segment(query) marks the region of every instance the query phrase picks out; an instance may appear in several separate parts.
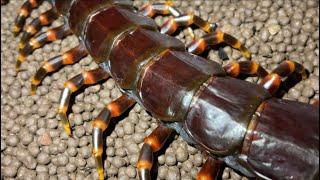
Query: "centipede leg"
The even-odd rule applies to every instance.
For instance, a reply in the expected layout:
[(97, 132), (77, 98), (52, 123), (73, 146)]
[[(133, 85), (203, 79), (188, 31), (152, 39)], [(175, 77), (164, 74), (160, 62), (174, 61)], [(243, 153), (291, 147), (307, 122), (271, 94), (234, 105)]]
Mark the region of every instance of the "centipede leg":
[(193, 24), (197, 26), (206, 32), (209, 33), (213, 32), (217, 27), (217, 25), (216, 24), (212, 24), (193, 14), (189, 14), (185, 15), (182, 15), (178, 17), (170, 18), (165, 22), (161, 25), (161, 29), (160, 32), (164, 34), (169, 34), (169, 35), (173, 33), (181, 26), (189, 26)]
[(205, 163), (202, 167), (198, 174), (196, 179), (199, 180), (213, 180), (218, 179), (218, 178), (221, 174), (223, 170), (222, 166), (223, 164), (223, 162), (219, 160), (209, 156)]
[(32, 53), (35, 49), (42, 47), (45, 43), (54, 41), (60, 39), (61, 39), (70, 34), (71, 34), (71, 30), (69, 28), (66, 24), (49, 30), (46, 32), (42, 33), (35, 37), (30, 39), (29, 43), (26, 44), (23, 49), (20, 50), (19, 53), (16, 64), (16, 70), (19, 70), (20, 67), (23, 61), (24, 62), (25, 61), (27, 56)]
[(296, 62), (289, 60), (282, 62), (280, 65), (269, 74), (263, 78), (260, 84), (272, 94), (275, 94), (279, 88), (280, 85), (282, 81), (282, 78), (286, 77), (294, 73), (301, 75), (302, 79), (306, 79), (307, 77), (307, 72), (302, 65)]
[(34, 77), (32, 78), (31, 83), (31, 94), (35, 93), (37, 87), (48, 73), (53, 72), (59, 69), (64, 65), (68, 65), (73, 64), (77, 62), (88, 54), (88, 53), (85, 48), (84, 45), (81, 44), (76, 47), (68, 51), (61, 55), (52, 58), (48, 60), (44, 61), (43, 65), (38, 69)]
[(124, 113), (127, 109), (134, 105), (135, 101), (131, 98), (126, 95), (123, 95), (117, 99), (109, 104), (102, 110), (98, 116), (93, 122), (92, 126), (93, 126), (92, 134), (93, 146), (93, 155), (96, 161), (96, 166), (99, 177), (99, 180), (103, 180), (104, 178), (104, 171), (102, 159), (103, 147), (103, 133), (107, 128), (110, 122), (111, 118), (117, 117)]
[(200, 54), (204, 51), (207, 46), (212, 45), (217, 45), (223, 43), (224, 43), (240, 51), (245, 58), (251, 60), (251, 52), (238, 40), (234, 37), (230, 35), (219, 30), (217, 30), (212, 33), (209, 33), (205, 35), (201, 38), (194, 41), (190, 44), (187, 46), (188, 52), (195, 54)]
[(161, 15), (172, 15), (175, 17), (181, 16), (180, 15), (181, 13), (175, 8), (173, 7), (173, 3), (170, 1), (168, 1), (164, 3), (160, 3), (148, 4), (144, 5), (140, 10), (139, 8), (139, 13), (145, 16), (152, 17), (153, 17), (158, 14)]
[(268, 72), (256, 62), (254, 61), (243, 61), (239, 62), (232, 62), (228, 64), (223, 67), (228, 75), (232, 77), (237, 77), (241, 74), (255, 76), (262, 77), (266, 77), (264, 76), (268, 75)]
[(13, 32), (14, 36), (17, 36), (20, 32), (24, 25), (26, 20), (30, 15), (33, 9), (38, 7), (42, 4), (43, 0), (28, 0), (24, 2), (24, 3), (21, 7), (19, 14), (15, 20), (15, 24), (13, 28)]
[(150, 172), (151, 169), (153, 164), (153, 154), (161, 149), (168, 138), (171, 134), (173, 130), (162, 125), (159, 125), (149, 136), (145, 138), (144, 143), (140, 152), (139, 158), (137, 164), (138, 172), (140, 179), (141, 180), (147, 180), (151, 179)]
[(65, 130), (68, 135), (71, 135), (71, 131), (69, 122), (66, 115), (68, 108), (71, 95), (84, 85), (91, 85), (96, 83), (101, 80), (106, 79), (109, 77), (108, 73), (103, 69), (99, 67), (99, 68), (93, 70), (82, 72), (84, 73), (75, 76), (69, 80), (65, 82), (64, 87), (65, 85), (65, 87), (60, 98), (60, 103), (58, 109), (58, 113), (62, 121)]
[(22, 49), (32, 36), (39, 32), (43, 26), (45, 26), (49, 25), (55, 20), (58, 18), (58, 15), (53, 8), (43, 13), (38, 17), (33, 20), (29, 25), (28, 24), (25, 31), (24, 31), (20, 40), (19, 47), (19, 49)]

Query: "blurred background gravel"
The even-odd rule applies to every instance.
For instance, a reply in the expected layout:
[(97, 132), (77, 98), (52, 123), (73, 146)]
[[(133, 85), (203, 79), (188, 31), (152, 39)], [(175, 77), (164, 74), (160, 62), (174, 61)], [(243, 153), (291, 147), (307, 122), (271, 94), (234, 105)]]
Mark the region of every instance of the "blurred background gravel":
[[(34, 96), (30, 96), (30, 80), (43, 60), (53, 57), (77, 45), (79, 40), (74, 36), (70, 36), (61, 41), (57, 41), (35, 51), (22, 66), (23, 72), (16, 73), (14, 67), (17, 54), (17, 43), (20, 38), (14, 38), (11, 32), (13, 22), (23, 1), (19, 0), (12, 0), (9, 4), (1, 7), (1, 179), (41, 179), (45, 180), (66, 179), (96, 179), (95, 163), (91, 155), (91, 120), (96, 117), (105, 104), (122, 95), (111, 79), (82, 90), (76, 97), (69, 116), (74, 132), (74, 137), (70, 138), (64, 133), (57, 118), (56, 110), (64, 81), (84, 71), (97, 67), (90, 57), (86, 57), (77, 64), (65, 67), (53, 74), (46, 77)], [(237, 0), (205, 1), (196, 0), (188, 1), (174, 1), (177, 8), (183, 13), (192, 12), (211, 22), (216, 22), (223, 31), (233, 35), (246, 45), (253, 54), (253, 58), (269, 71), (282, 61), (286, 59), (294, 60), (303, 64), (310, 73), (309, 79), (300, 82), (286, 94), (283, 98), (309, 103), (319, 98), (319, 4), (317, 0), (293, 1), (286, 0), (236, 1)], [(129, 113), (127, 117), (108, 130), (106, 141), (106, 156), (105, 167), (108, 179), (138, 179), (135, 166), (143, 140), (157, 126), (156, 120), (149, 115), (137, 104)], [(206, 157), (201, 152), (189, 145), (180, 137), (176, 135), (167, 149), (158, 155), (158, 179), (194, 179)], [(228, 47), (223, 47), (231, 60), (243, 60), (239, 52)], [(227, 168), (223, 175), (223, 179), (247, 179)], [(181, 30), (176, 37), (188, 44), (192, 39), (187, 30)], [(208, 55), (208, 59), (224, 64), (228, 62), (219, 59), (217, 51), (211, 50)], [(44, 3), (38, 10), (33, 12), (30, 17), (34, 18), (51, 7), (48, 3)], [(167, 17), (158, 16), (155, 21), (160, 25)], [(204, 34), (201, 30), (194, 30), (195, 37), (199, 38)], [(134, 5), (139, 7), (147, 1), (135, 1)], [(60, 19), (51, 25), (55, 27), (63, 23)], [(247, 78), (248, 81), (257, 82), (257, 78)]]

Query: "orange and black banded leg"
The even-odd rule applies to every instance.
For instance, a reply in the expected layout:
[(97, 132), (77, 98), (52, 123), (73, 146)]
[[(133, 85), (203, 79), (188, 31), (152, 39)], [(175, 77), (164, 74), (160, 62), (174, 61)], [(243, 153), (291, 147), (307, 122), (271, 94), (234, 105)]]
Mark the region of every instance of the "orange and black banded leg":
[(280, 85), (282, 81), (282, 78), (286, 77), (294, 73), (301, 75), (302, 79), (306, 79), (307, 77), (307, 72), (302, 65), (296, 62), (289, 60), (287, 60), (283, 62), (275, 69), (269, 74), (263, 78), (260, 84), (272, 94), (275, 94), (279, 88)]
[(200, 28), (204, 31), (208, 33), (210, 33), (214, 31), (217, 27), (217, 25), (216, 24), (212, 24), (193, 14), (188, 14), (186, 15), (182, 15), (178, 17), (173, 18), (169, 18), (166, 22), (164, 22), (162, 26), (161, 24), (161, 28), (160, 32), (164, 34), (169, 34), (169, 35), (173, 33), (181, 26), (190, 26), (193, 24)]
[(109, 74), (103, 69), (99, 67), (99, 68), (92, 70), (83, 72), (82, 74), (79, 74), (75, 76), (69, 80), (65, 82), (64, 87), (65, 87), (61, 95), (60, 99), (60, 103), (58, 109), (58, 114), (60, 117), (62, 121), (65, 132), (69, 135), (71, 135), (71, 130), (69, 122), (66, 115), (69, 105), (69, 103), (72, 93), (76, 92), (79, 89), (84, 85), (91, 85), (96, 83), (101, 80), (109, 78)]
[(228, 75), (235, 78), (239, 76), (240, 74), (253, 76), (264, 77), (268, 75), (268, 72), (256, 62), (254, 61), (243, 61), (239, 62), (232, 62), (228, 64), (223, 67)]
[(139, 8), (139, 13), (145, 16), (152, 17), (153, 17), (156, 15), (172, 15), (175, 17), (181, 16), (180, 15), (181, 13), (175, 8), (173, 7), (173, 3), (172, 1), (168, 1), (164, 3), (160, 3), (148, 4), (144, 5), (140, 10)]
[(213, 157), (211, 157), (209, 156), (205, 163), (202, 167), (198, 174), (196, 179), (199, 180), (215, 180), (220, 178), (218, 177), (222, 175), (223, 167), (223, 162)]
[(247, 59), (251, 60), (251, 52), (238, 40), (234, 37), (230, 35), (219, 30), (217, 30), (213, 32), (205, 35), (201, 38), (194, 41), (190, 44), (187, 46), (188, 52), (199, 55), (199, 54), (203, 53), (206, 47), (212, 45), (217, 45), (223, 43), (224, 43), (240, 51), (243, 56)]
[(33, 36), (40, 31), (43, 26), (45, 26), (49, 25), (55, 20), (58, 18), (58, 14), (56, 13), (54, 9), (50, 9), (50, 10), (43, 13), (38, 17), (32, 21), (29, 25), (26, 26), (26, 30), (24, 31), (20, 40), (19, 47), (19, 49), (22, 49), (30, 39)]
[(16, 70), (20, 70), (19, 69), (21, 65), (23, 61), (24, 62), (29, 54), (30, 54), (36, 49), (41, 47), (45, 44), (56, 40), (61, 39), (70, 34), (71, 34), (71, 31), (68, 25), (63, 25), (49, 30), (46, 32), (42, 33), (35, 37), (31, 38), (29, 42), (19, 51), (19, 53), (16, 64)]
[(48, 73), (53, 72), (59, 69), (64, 65), (68, 65), (73, 64), (77, 62), (87, 55), (88, 53), (84, 45), (81, 44), (76, 47), (68, 51), (61, 55), (52, 58), (48, 60), (44, 61), (43, 65), (38, 69), (35, 75), (31, 80), (31, 94), (35, 94), (36, 90), (37, 87)]
[(92, 125), (93, 129), (92, 131), (93, 151), (93, 155), (96, 161), (96, 166), (99, 177), (99, 180), (103, 180), (104, 178), (104, 169), (102, 160), (103, 148), (103, 133), (107, 128), (112, 118), (117, 117), (123, 114), (124, 112), (135, 104), (135, 101), (131, 98), (126, 95), (122, 95), (122, 96), (107, 105), (100, 113), (97, 118), (93, 121)]
[(29, 0), (25, 1), (21, 8), (19, 13), (16, 19), (15, 20), (15, 24), (13, 28), (13, 32), (14, 36), (17, 36), (19, 34), (23, 27), (26, 21), (26, 20), (30, 15), (33, 9), (39, 7), (43, 1), (44, 0)]
[(151, 169), (153, 164), (153, 154), (161, 149), (165, 143), (168, 138), (171, 134), (173, 130), (169, 128), (162, 125), (159, 125), (149, 136), (144, 139), (144, 143), (140, 152), (139, 158), (137, 164), (138, 172), (140, 179), (141, 180), (147, 180), (151, 179), (150, 172)]

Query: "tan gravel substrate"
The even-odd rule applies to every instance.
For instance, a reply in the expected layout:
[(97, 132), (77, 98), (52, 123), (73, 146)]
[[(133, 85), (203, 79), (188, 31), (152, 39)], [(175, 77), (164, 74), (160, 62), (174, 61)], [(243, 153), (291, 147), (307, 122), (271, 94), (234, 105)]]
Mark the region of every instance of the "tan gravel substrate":
[[(69, 118), (73, 125), (74, 138), (69, 138), (64, 132), (57, 118), (56, 110), (64, 82), (68, 79), (83, 71), (97, 67), (90, 57), (86, 57), (78, 64), (66, 66), (54, 74), (47, 76), (39, 87), (35, 96), (29, 96), (30, 80), (43, 60), (53, 57), (77, 45), (78, 41), (74, 35), (47, 45), (33, 52), (22, 66), (23, 71), (16, 73), (14, 67), (17, 54), (17, 48), (18, 38), (14, 38), (11, 32), (14, 20), (23, 0), (12, 0), (9, 4), (1, 7), (1, 179), (78, 179), (97, 179), (94, 160), (91, 156), (91, 121), (100, 111), (105, 104), (120, 96), (120, 92), (115, 86), (112, 79), (87, 88), (76, 95)], [(253, 58), (269, 71), (282, 61), (288, 58), (302, 63), (310, 72), (310, 78), (299, 83), (286, 94), (284, 98), (310, 103), (319, 98), (319, 4), (317, 0), (295, 1), (280, 0), (244, 1), (225, 0), (217, 1), (184, 1), (174, 1), (177, 8), (182, 12), (192, 12), (211, 22), (216, 22), (223, 31), (233, 35), (239, 39), (253, 52)], [(138, 179), (135, 166), (144, 137), (151, 132), (157, 126), (156, 120), (149, 115), (137, 104), (129, 113), (127, 117), (108, 130), (106, 144), (107, 145), (105, 166), (108, 179)], [(188, 144), (177, 135), (164, 153), (158, 157), (159, 165), (157, 179), (194, 179), (205, 159), (202, 153)], [(243, 60), (239, 52), (228, 47), (223, 48), (232, 60)], [(226, 168), (223, 175), (223, 179), (247, 179)], [(192, 40), (187, 30), (182, 30), (176, 37), (187, 43)], [(34, 18), (49, 8), (48, 2), (30, 15)], [(210, 51), (208, 58), (223, 64), (230, 62), (218, 60), (217, 51)], [(194, 30), (196, 39), (204, 34), (201, 30)], [(157, 17), (156, 22), (161, 24), (166, 17)], [(134, 1), (135, 6), (141, 6), (145, 1)], [(53, 24), (54, 28), (62, 23), (61, 19)], [(247, 80), (256, 82), (258, 78), (248, 78)]]

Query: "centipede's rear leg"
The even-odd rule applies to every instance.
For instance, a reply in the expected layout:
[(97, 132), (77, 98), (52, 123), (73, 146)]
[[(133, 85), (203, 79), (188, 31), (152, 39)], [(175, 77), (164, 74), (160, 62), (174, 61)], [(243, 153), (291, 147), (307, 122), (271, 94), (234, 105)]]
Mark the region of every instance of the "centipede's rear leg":
[(144, 139), (144, 143), (140, 152), (139, 158), (137, 164), (138, 172), (140, 179), (141, 180), (147, 180), (151, 179), (150, 172), (151, 169), (153, 165), (153, 154), (161, 149), (168, 138), (171, 134), (173, 130), (162, 125), (159, 125), (149, 136)]
[(98, 116), (93, 122), (92, 124), (93, 128), (92, 132), (93, 148), (93, 155), (96, 161), (96, 166), (99, 177), (99, 180), (103, 180), (104, 178), (104, 171), (102, 159), (103, 149), (103, 133), (107, 128), (112, 118), (120, 116), (122, 114), (128, 109), (135, 104), (135, 101), (131, 98), (126, 95), (122, 95), (121, 97), (110, 103), (102, 110)]

